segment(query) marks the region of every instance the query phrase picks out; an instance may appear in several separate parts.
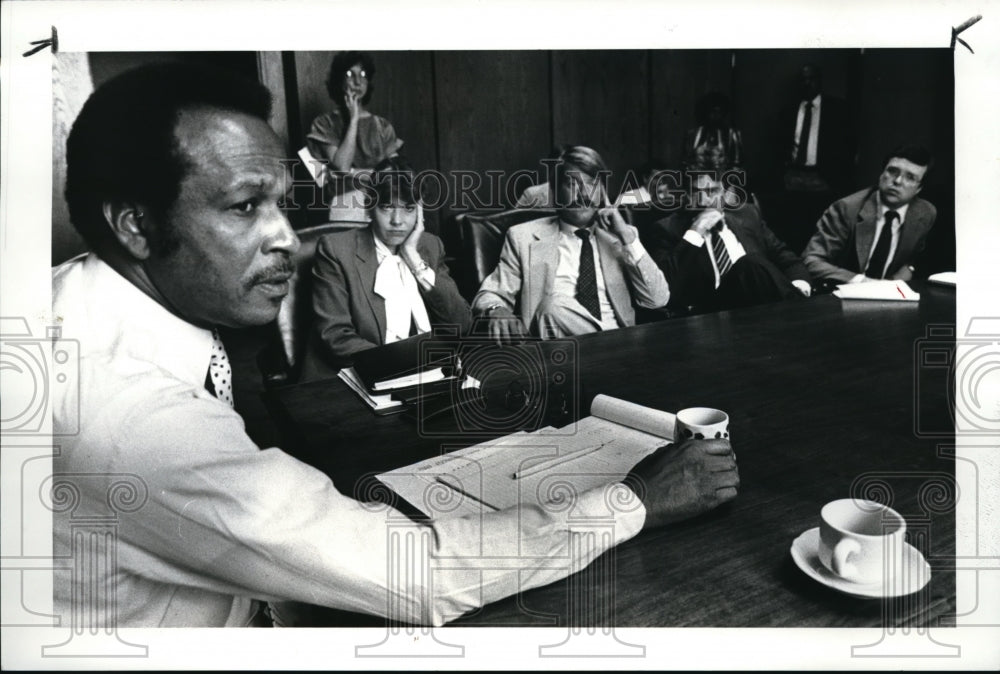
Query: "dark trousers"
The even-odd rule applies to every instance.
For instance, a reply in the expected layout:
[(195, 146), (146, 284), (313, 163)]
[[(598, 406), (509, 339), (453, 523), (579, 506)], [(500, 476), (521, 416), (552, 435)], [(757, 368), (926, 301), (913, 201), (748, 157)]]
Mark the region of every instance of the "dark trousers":
[(831, 189), (817, 192), (785, 190), (762, 195), (762, 209), (768, 225), (777, 236), (794, 252), (801, 253), (812, 236), (816, 231), (817, 223), (823, 213), (838, 196)]
[(757, 305), (786, 300), (803, 298), (802, 294), (795, 288), (781, 270), (766, 258), (755, 254), (747, 254), (740, 258), (723, 278), (714, 295), (712, 303), (714, 309), (730, 309)]

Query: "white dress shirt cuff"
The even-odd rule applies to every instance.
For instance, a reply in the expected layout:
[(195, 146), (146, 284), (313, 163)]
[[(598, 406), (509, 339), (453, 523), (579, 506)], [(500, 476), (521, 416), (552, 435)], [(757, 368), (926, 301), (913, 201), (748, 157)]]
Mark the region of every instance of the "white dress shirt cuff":
[(705, 241), (705, 238), (692, 229), (688, 229), (683, 236), (684, 240), (693, 245), (697, 247), (702, 247)]
[(647, 252), (639, 240), (638, 235), (632, 242), (625, 247), (626, 256), (632, 264), (637, 264)]
[(434, 287), (436, 279), (436, 274), (433, 268), (428, 265), (424, 259), (420, 258), (419, 263), (415, 268), (411, 267), (411, 271), (421, 288), (426, 291)]
[(426, 290), (434, 287), (436, 280), (436, 275), (434, 270), (429, 267), (414, 275), (420, 285)]
[(811, 287), (810, 283), (804, 280), (800, 279), (795, 279), (790, 282), (806, 297), (811, 296)]

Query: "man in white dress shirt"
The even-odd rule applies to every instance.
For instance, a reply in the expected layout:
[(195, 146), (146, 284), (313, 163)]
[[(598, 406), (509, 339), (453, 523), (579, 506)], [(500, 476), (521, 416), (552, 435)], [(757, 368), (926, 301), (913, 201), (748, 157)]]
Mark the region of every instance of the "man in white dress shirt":
[[(733, 498), (739, 481), (729, 441), (684, 442), (649, 456), (613, 489), (632, 490), (632, 509), (608, 513), (604, 488), (581, 493), (575, 511), (613, 517), (614, 541), (585, 546), (564, 509), (521, 508), (413, 526), (416, 537), (429, 541), (423, 554), (397, 559), (388, 552), (387, 521), (400, 522), (401, 514), (378, 512), (339, 492), (327, 476), (276, 448), (261, 449), (251, 441), (232, 405), (230, 369), (215, 326), (253, 326), (273, 320), (286, 293), (298, 240), (279, 205), (288, 185), (284, 148), (267, 123), (271, 96), (260, 84), (201, 68), (172, 64), (143, 67), (110, 80), (89, 97), (68, 139), (67, 199), (72, 221), (92, 251), (53, 270), (53, 312), (62, 325), (62, 337), (80, 342), (80, 399), (54, 393), (54, 432), (71, 430), (54, 459), (54, 556), (74, 559), (71, 568), (54, 572), (54, 606), (60, 617), (79, 632), (125, 626), (242, 626), (267, 624), (260, 608), (265, 601), (291, 600), (437, 626), (483, 604), (564, 577), (643, 528), (696, 515)], [(427, 575), (429, 556), (478, 560), (480, 555), (506, 559), (503, 566)], [(115, 536), (88, 534), (86, 527), (110, 512), (115, 517)], [(390, 590), (394, 578), (409, 578), (413, 583)], [(539, 564), (545, 558), (567, 558), (567, 564)]]

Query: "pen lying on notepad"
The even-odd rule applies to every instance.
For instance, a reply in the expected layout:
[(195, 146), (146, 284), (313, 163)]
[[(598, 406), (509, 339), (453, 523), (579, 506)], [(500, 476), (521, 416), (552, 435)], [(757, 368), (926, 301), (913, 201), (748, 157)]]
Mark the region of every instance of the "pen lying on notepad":
[(439, 483), (472, 500), (494, 511), (499, 509), (490, 504), (456, 484), (446, 479), (443, 476), (439, 475), (434, 479)]
[(605, 441), (605, 442), (578, 450), (571, 453), (544, 460), (530, 466), (517, 471), (512, 476), (513, 479), (519, 479), (533, 475), (597, 451), (601, 449), (612, 441)]

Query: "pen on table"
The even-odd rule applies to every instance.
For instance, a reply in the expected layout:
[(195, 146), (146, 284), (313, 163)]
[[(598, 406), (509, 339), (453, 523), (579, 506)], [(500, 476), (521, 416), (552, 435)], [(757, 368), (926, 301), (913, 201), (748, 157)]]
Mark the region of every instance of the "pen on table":
[(599, 444), (595, 445), (570, 453), (539, 462), (528, 467), (517, 471), (512, 476), (513, 479), (520, 479), (526, 477), (562, 464), (599, 450), (606, 446), (611, 441), (606, 441)]
[(444, 479), (440, 474), (434, 478), (437, 482), (482, 505), (494, 511), (499, 509), (488, 503), (471, 493), (463, 489), (457, 485)]

